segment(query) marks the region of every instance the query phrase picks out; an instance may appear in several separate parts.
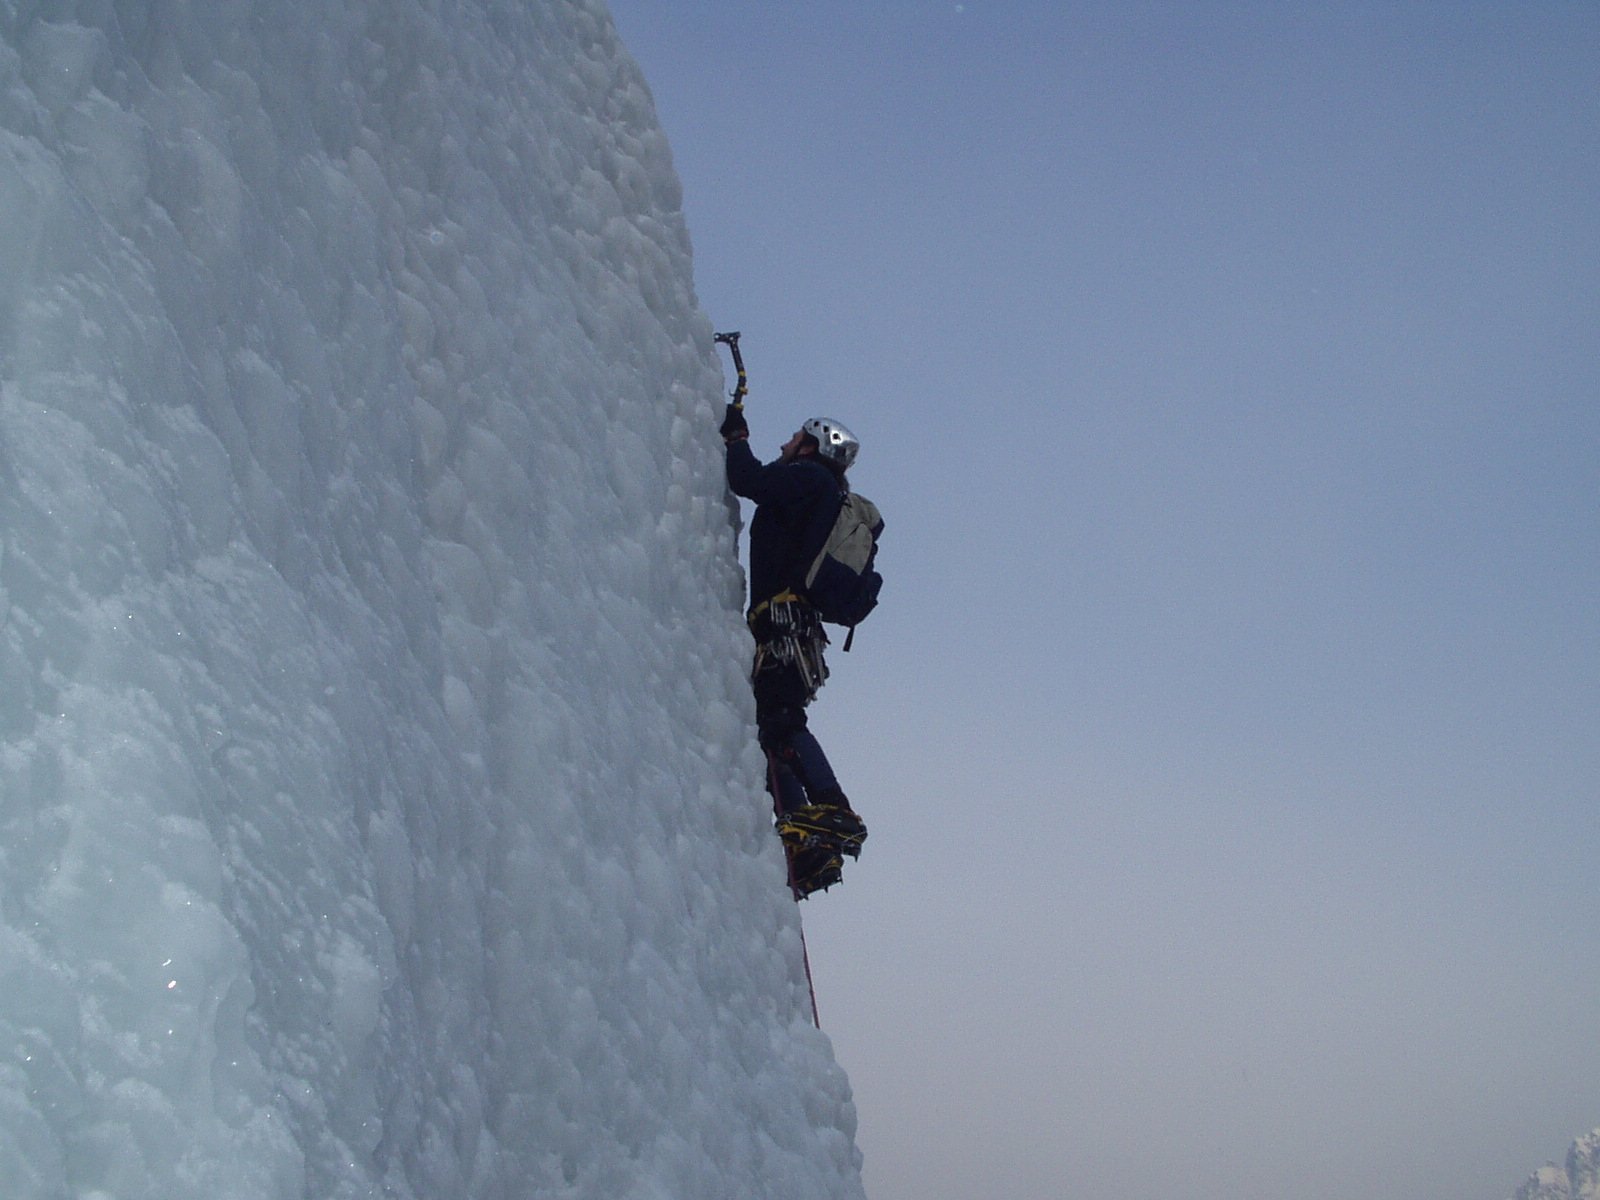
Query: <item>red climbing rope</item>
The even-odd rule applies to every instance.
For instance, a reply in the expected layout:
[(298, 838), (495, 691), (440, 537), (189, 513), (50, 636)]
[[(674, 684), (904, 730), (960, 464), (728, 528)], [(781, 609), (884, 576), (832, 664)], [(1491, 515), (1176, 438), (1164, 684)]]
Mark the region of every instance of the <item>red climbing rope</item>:
[[(820, 1018), (803, 923), (798, 917), (802, 952), (802, 959), (815, 1027), (821, 1029)], [(779, 792), (775, 761), (772, 754), (768, 752), (769, 779), (771, 791), (774, 798), (774, 809), (775, 817), (779, 815), (777, 800)], [(793, 896), (797, 903), (803, 898), (795, 883), (793, 872), (793, 860), (786, 847), (784, 851), (788, 874), (788, 882)]]

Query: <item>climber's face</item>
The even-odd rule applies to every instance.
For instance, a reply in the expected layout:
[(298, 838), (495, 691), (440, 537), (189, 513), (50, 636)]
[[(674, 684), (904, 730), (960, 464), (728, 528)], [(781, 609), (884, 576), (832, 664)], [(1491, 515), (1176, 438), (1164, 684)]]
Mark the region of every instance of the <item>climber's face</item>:
[(780, 461), (787, 463), (805, 455), (814, 453), (816, 447), (803, 429), (796, 431), (789, 441), (781, 448)]

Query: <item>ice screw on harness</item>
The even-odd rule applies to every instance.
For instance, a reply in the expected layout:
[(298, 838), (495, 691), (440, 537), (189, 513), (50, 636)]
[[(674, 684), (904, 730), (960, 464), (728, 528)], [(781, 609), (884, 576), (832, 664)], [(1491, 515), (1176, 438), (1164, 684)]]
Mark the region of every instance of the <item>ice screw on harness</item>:
[(758, 649), (751, 677), (760, 673), (771, 658), (790, 665), (798, 671), (809, 697), (813, 697), (829, 677), (822, 650), (829, 643), (813, 608), (795, 592), (787, 590), (758, 605), (747, 617), (752, 629), (757, 635)]

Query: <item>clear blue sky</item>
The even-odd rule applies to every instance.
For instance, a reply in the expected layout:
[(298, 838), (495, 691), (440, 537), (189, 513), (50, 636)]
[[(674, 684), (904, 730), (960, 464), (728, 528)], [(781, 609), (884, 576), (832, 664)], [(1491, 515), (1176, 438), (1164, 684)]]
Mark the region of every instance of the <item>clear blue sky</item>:
[(843, 886), (805, 905), (824, 1023), (854, 1084), (873, 1200), (1152, 1194), (1211, 1200), (1292, 1192), (1301, 1199), (1503, 1200), (1523, 1176), (1600, 1121), (1600, 816), (1600, 7), (1592, 3), (1229, 4), (613, 1), (612, 13), (651, 86), (683, 180), (701, 304), (717, 326), (744, 331), (756, 446), (772, 452), (805, 415), (837, 415), (864, 440), (855, 483), (886, 511), (884, 607), (836, 666), (813, 719), (874, 835)]

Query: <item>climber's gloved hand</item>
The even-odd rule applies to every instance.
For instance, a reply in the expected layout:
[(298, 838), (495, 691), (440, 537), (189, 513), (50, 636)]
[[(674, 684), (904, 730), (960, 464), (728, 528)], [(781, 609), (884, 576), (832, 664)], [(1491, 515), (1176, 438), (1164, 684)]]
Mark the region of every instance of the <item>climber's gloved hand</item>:
[(725, 415), (719, 431), (726, 443), (748, 437), (749, 429), (743, 413), (743, 407), (741, 403), (734, 402), (727, 405)]

